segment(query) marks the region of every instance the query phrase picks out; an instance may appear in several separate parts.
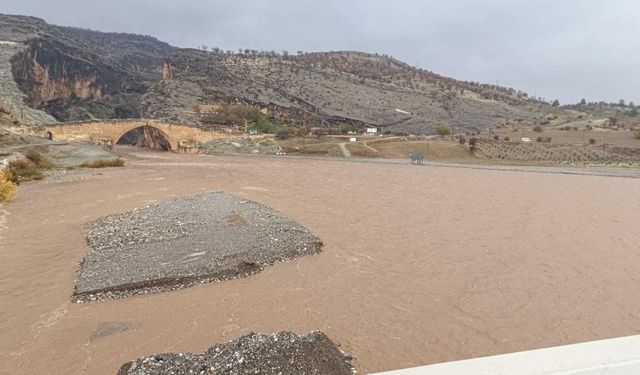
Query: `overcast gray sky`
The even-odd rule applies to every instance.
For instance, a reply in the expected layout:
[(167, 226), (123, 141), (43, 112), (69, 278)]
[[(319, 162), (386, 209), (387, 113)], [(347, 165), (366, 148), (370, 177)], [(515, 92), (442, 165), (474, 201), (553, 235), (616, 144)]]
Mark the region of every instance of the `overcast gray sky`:
[(0, 13), (34, 15), (54, 24), (76, 26), (98, 30), (149, 34), (178, 47), (217, 46), (226, 50), (242, 48), (298, 51), (356, 50), (389, 54), (410, 64), (458, 79), (500, 84), (524, 90), (550, 100), (557, 98), (564, 104), (577, 102), (583, 97), (590, 101), (617, 101), (622, 98), (640, 103), (640, 0), (437, 0), (270, 0), (182, 0), (114, 0), (100, 1), (76, 0), (0, 0)]

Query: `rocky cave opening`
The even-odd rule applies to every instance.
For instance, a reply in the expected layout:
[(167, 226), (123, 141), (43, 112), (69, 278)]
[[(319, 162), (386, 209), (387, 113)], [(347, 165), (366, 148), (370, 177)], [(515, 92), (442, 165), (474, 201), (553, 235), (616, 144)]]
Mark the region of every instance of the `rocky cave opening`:
[(148, 126), (143, 126), (131, 130), (123, 135), (117, 142), (118, 145), (130, 145), (138, 147), (147, 148), (165, 151), (171, 151), (171, 146), (165, 135), (158, 129)]

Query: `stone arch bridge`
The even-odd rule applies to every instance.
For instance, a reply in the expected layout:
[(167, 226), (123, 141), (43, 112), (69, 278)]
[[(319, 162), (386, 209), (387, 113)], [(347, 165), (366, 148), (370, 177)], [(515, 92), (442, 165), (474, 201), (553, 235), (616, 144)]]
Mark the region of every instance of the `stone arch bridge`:
[(37, 135), (60, 141), (85, 142), (99, 143), (112, 146), (116, 144), (121, 137), (133, 129), (144, 127), (156, 128), (168, 142), (173, 152), (192, 153), (197, 152), (198, 144), (221, 138), (228, 138), (239, 133), (231, 131), (211, 131), (187, 125), (152, 119), (129, 119), (127, 120), (96, 120), (83, 122), (61, 123), (46, 125), (36, 131)]

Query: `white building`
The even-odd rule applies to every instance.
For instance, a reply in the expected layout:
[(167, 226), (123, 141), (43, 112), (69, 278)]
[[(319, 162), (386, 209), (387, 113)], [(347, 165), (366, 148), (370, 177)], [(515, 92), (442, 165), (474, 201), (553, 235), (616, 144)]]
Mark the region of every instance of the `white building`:
[(364, 135), (369, 136), (376, 136), (378, 132), (378, 129), (374, 127), (367, 127), (365, 130)]

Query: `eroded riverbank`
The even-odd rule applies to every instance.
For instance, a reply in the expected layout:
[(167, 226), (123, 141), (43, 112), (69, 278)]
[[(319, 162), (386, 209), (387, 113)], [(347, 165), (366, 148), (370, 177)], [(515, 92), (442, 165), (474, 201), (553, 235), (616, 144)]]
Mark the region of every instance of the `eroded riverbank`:
[[(115, 374), (122, 363), (156, 352), (203, 352), (206, 348), (252, 331), (270, 333), (289, 329), (303, 334), (315, 329), (323, 331), (353, 357), (361, 373), (637, 333), (640, 329), (640, 301), (631, 298), (640, 287), (637, 270), (640, 265), (640, 233), (636, 230), (640, 179), (472, 169), (324, 160), (202, 156), (139, 152), (128, 158), (127, 166), (77, 181), (22, 184), (18, 199), (2, 208), (7, 211), (6, 228), (1, 232), (0, 295), (0, 373)], [(96, 218), (141, 207), (171, 198), (206, 191), (224, 191), (275, 208), (317, 234), (325, 243), (323, 254), (278, 264), (248, 278), (203, 285), (177, 291), (81, 305), (71, 303), (76, 267), (87, 252), (84, 224)]]

